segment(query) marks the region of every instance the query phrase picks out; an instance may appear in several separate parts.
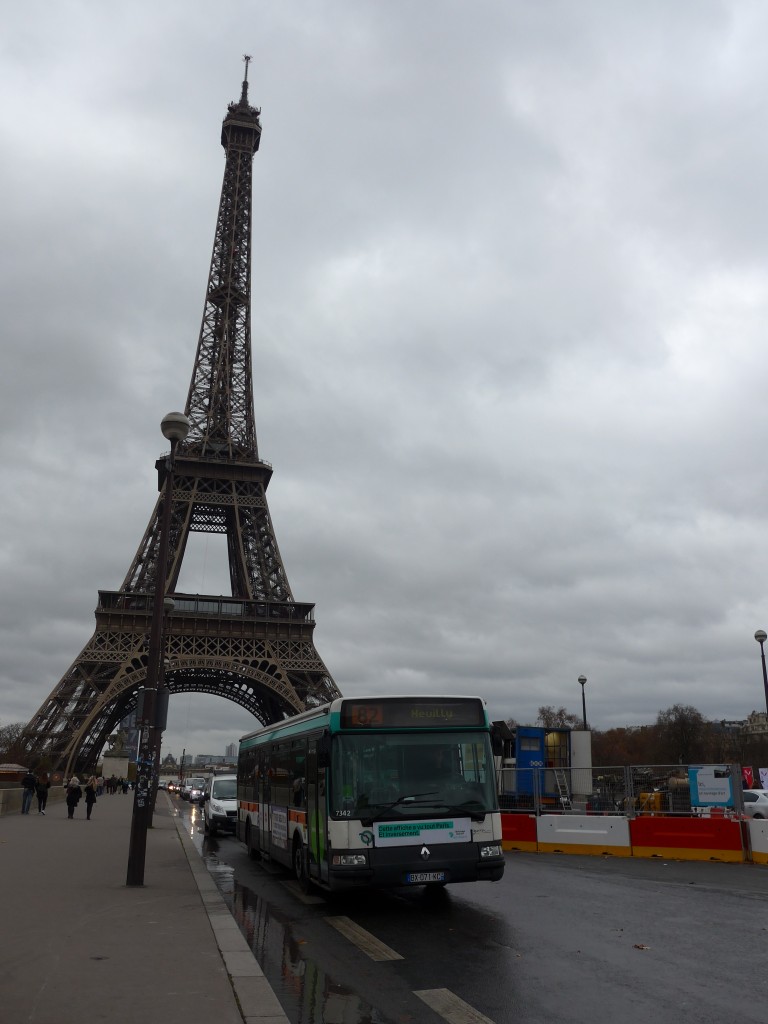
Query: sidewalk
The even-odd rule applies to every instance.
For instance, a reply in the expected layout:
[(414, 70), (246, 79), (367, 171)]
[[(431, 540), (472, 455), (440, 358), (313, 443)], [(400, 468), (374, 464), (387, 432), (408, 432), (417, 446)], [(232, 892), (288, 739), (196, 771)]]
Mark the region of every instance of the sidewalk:
[(118, 1024), (285, 1024), (287, 1019), (169, 799), (162, 791), (158, 796), (153, 828), (148, 832), (144, 888), (125, 887), (133, 794), (102, 795), (94, 807), (91, 821), (86, 821), (84, 800), (69, 821), (64, 803), (50, 803), (44, 816), (36, 812), (0, 816), (0, 1016), (5, 1024), (81, 1024), (101, 1021)]

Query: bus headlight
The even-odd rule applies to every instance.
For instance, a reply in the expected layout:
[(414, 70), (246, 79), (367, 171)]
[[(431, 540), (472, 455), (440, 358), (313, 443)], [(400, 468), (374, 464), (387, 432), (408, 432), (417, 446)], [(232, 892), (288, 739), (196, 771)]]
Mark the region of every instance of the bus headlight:
[(500, 857), (502, 854), (501, 845), (497, 843), (480, 846), (480, 858)]
[(367, 853), (362, 851), (353, 853), (339, 853), (333, 854), (332, 861), (333, 866), (352, 867), (366, 867), (368, 863)]

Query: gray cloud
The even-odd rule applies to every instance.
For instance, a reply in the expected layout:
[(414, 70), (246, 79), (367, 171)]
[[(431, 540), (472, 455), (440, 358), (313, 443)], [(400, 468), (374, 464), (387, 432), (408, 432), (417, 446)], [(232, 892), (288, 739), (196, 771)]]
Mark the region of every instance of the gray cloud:
[[(588, 714), (597, 727), (643, 722), (679, 700), (712, 717), (739, 717), (764, 703), (754, 629), (765, 625), (765, 378), (761, 342), (768, 304), (765, 205), (765, 11), (731, 2), (580, 3), (259, 4), (166, 3), (160, 11), (141, 0), (123, 12), (77, 2), (40, 18), (22, 8), (9, 16), (0, 75), (6, 99), (0, 119), (4, 374), (0, 380), (0, 447), (8, 485), (0, 511), (0, 722), (30, 718), (91, 635), (97, 590), (120, 585), (154, 506), (161, 416), (184, 403), (193, 362), (223, 165), (217, 131), (228, 102), (239, 94), (241, 48), (253, 53), (250, 99), (263, 107), (263, 139), (254, 163), (253, 316), (255, 398), (260, 451), (275, 467), (269, 503), (294, 594), (317, 605), (316, 645), (344, 692), (442, 690), (483, 694), (493, 715), (532, 720), (540, 703), (580, 706), (579, 673), (588, 675)], [(206, 697), (174, 697), (165, 748), (216, 753), (251, 725), (242, 710)], [(197, 538), (183, 570), (189, 589), (226, 590), (224, 555), (215, 538)]]

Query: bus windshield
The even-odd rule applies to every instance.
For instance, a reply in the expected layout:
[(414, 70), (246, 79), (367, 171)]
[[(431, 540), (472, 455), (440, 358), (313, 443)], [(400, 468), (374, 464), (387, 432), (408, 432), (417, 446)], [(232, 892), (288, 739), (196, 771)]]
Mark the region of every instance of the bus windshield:
[(488, 733), (478, 731), (447, 734), (443, 732), (343, 734), (334, 736), (332, 761), (330, 813), (332, 817), (359, 818), (365, 821), (429, 815), (461, 814), (478, 819), (497, 809), (492, 752)]

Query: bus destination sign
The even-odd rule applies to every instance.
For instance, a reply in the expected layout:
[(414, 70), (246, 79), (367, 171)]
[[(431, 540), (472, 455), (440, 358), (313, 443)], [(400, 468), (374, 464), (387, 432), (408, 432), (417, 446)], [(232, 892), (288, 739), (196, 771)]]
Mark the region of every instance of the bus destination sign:
[(341, 708), (340, 723), (342, 729), (414, 728), (420, 729), (462, 727), (485, 727), (485, 717), (482, 701), (478, 698), (421, 698), (365, 698), (344, 700)]

